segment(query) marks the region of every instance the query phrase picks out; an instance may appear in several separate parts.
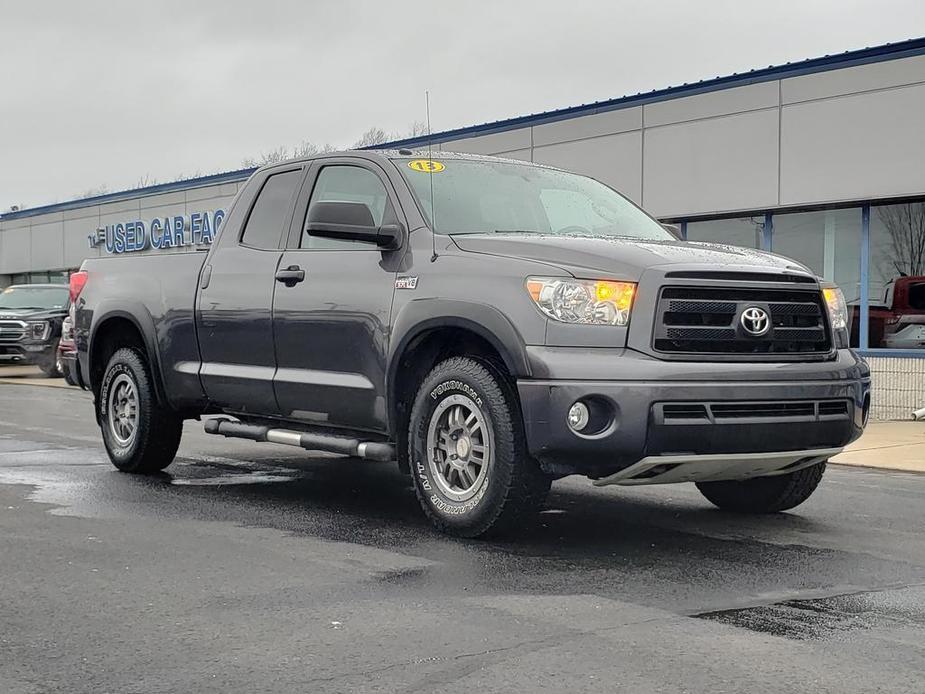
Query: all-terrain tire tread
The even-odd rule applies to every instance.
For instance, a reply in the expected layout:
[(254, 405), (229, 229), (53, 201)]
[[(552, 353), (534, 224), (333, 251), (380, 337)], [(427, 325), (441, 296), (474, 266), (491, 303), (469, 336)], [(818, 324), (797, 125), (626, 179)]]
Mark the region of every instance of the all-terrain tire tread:
[[(132, 366), (136, 383), (139, 401), (139, 411), (138, 434), (141, 438), (137, 442), (139, 453), (131, 464), (120, 464), (113, 460), (117, 468), (125, 472), (141, 474), (150, 474), (159, 472), (172, 463), (178, 449), (182, 433), (182, 420), (171, 410), (158, 404), (155, 395), (148, 365), (144, 355), (137, 349), (125, 347), (114, 352), (107, 367), (107, 374), (113, 364), (121, 361)], [(105, 412), (101, 412), (101, 421), (105, 427)], [(105, 408), (105, 403), (100, 403), (100, 408)]]
[[(421, 387), (433, 380), (439, 380), (441, 372), (453, 372), (477, 382), (486, 398), (490, 398), (503, 405), (497, 408), (500, 416), (493, 416), (495, 455), (493, 474), (498, 479), (502, 474), (503, 496), (490, 515), (484, 518), (478, 525), (463, 529), (445, 522), (431, 507), (420, 485), (414, 484), (416, 494), (427, 517), (440, 531), (460, 537), (477, 537), (489, 534), (502, 534), (513, 529), (526, 514), (539, 509), (549, 491), (550, 479), (542, 474), (526, 453), (525, 438), (520, 422), (519, 404), (507, 382), (495, 374), (488, 364), (469, 357), (450, 357), (436, 365), (421, 382)], [(419, 388), (409, 422), (408, 451), (410, 461), (414, 458), (414, 440), (421, 423), (417, 421), (419, 406), (418, 399), (421, 389)], [(513, 463), (502, 470), (498, 462), (499, 452), (509, 449)]]

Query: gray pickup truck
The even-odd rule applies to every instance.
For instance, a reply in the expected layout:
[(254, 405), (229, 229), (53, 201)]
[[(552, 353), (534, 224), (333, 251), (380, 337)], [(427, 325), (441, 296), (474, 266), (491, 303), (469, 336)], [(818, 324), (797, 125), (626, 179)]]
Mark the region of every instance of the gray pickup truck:
[(692, 481), (713, 504), (733, 511), (763, 513), (789, 509), (808, 499), (821, 479), (827, 459), (861, 434), (869, 411), (869, 369), (848, 346), (847, 311), (840, 292), (794, 261), (767, 253), (721, 245), (686, 243), (614, 190), (590, 178), (547, 167), (488, 157), (402, 150), (330, 154), (261, 168), (241, 189), (208, 252), (87, 260), (72, 280), (79, 381), (93, 393), (104, 444), (116, 468), (147, 474), (170, 465), (179, 446), (183, 419), (203, 418), (206, 432), (384, 461), (394, 460), (413, 480), (422, 509), (440, 530), (467, 538), (511, 528), (542, 503), (553, 480), (572, 474), (586, 475), (598, 485), (637, 485)]

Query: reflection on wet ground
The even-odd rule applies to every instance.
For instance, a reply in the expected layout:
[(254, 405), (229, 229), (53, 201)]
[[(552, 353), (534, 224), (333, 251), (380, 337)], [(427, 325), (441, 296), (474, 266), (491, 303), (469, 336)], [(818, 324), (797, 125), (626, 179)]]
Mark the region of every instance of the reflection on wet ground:
[[(381, 584), (425, 594), (445, 590), (447, 586), (495, 592), (591, 593), (726, 621), (759, 621), (758, 614), (742, 609), (777, 599), (785, 606), (805, 593), (817, 596), (820, 586), (831, 586), (828, 595), (876, 589), (885, 585), (925, 583), (925, 567), (906, 556), (882, 556), (856, 551), (868, 544), (875, 551), (881, 539), (858, 536), (845, 543), (842, 526), (828, 513), (811, 512), (752, 518), (715, 511), (691, 486), (624, 489), (595, 489), (579, 477), (557, 482), (543, 512), (528, 520), (514, 537), (466, 542), (435, 533), (423, 517), (409, 481), (392, 466), (329, 456), (274, 456), (276, 448), (262, 447), (268, 455), (258, 460), (245, 449), (231, 445), (221, 455), (187, 450), (163, 473), (146, 478), (115, 472), (100, 452), (86, 449), (42, 450), (26, 441), (22, 466), (0, 460), (0, 481), (34, 485), (33, 498), (59, 507), (53, 513), (89, 517), (153, 517), (221, 521), (395, 551), (435, 563), (426, 570), (375, 577)], [(841, 506), (839, 485), (864, 483), (864, 472), (834, 470), (820, 497)]]
[[(578, 478), (556, 482), (545, 509), (508, 538), (462, 541), (435, 533), (421, 513), (409, 480), (393, 466), (188, 435), (177, 461), (161, 474), (142, 477), (115, 472), (84, 427), (63, 440), (29, 423), (29, 438), (8, 429), (0, 433), (0, 549), (13, 559), (0, 564), (0, 616), (21, 625), (9, 641), (46, 681), (72, 682), (83, 657), (94, 664), (69, 691), (132, 690), (137, 656), (157, 633), (157, 657), (147, 664), (148, 684), (215, 665), (224, 692), (253, 691), (280, 677), (318, 685), (281, 688), (286, 691), (432, 691), (469, 686), (484, 691), (614, 691), (617, 682), (627, 691), (791, 691), (822, 692), (911, 691), (925, 661), (925, 549), (919, 531), (925, 505), (925, 477), (832, 467), (817, 495), (797, 512), (756, 519), (716, 511), (690, 486), (601, 490)], [(0, 692), (5, 666), (0, 638)]]
[(903, 589), (865, 592), (815, 599), (789, 600), (770, 605), (705, 613), (696, 616), (701, 618), (776, 636), (799, 640), (837, 638), (842, 633), (862, 630), (925, 629), (925, 586), (916, 586)]

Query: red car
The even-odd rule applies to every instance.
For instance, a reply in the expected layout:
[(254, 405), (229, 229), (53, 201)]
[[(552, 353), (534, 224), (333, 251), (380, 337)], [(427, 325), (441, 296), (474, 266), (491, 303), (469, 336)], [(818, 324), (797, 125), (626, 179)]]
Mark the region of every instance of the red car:
[[(882, 302), (871, 302), (869, 310), (869, 346), (875, 348), (906, 349), (920, 349), (925, 347), (925, 276), (905, 276), (897, 278), (886, 286)], [(860, 306), (854, 305), (852, 309), (852, 343), (857, 345)]]

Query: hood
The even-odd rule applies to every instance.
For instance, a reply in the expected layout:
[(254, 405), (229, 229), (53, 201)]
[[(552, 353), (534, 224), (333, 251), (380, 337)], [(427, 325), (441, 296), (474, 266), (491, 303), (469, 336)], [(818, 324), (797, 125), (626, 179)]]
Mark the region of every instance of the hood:
[(29, 310), (0, 308), (0, 320), (28, 320), (32, 321), (43, 320), (47, 320), (55, 318), (61, 318), (67, 314), (67, 309), (27, 309)]
[(714, 270), (741, 270), (814, 273), (795, 261), (770, 253), (731, 245), (671, 240), (660, 241), (613, 237), (570, 236), (546, 234), (521, 234), (488, 233), (484, 234), (459, 234), (451, 236), (457, 246), (464, 251), (533, 260), (556, 266), (574, 275), (587, 277), (589, 271), (606, 274), (616, 279), (636, 280), (648, 268), (673, 265), (700, 266)]

